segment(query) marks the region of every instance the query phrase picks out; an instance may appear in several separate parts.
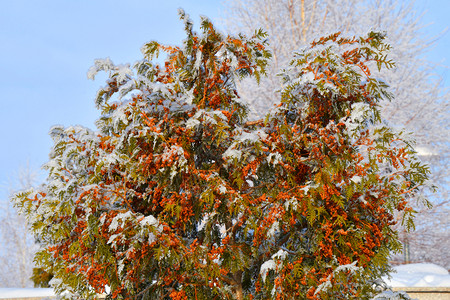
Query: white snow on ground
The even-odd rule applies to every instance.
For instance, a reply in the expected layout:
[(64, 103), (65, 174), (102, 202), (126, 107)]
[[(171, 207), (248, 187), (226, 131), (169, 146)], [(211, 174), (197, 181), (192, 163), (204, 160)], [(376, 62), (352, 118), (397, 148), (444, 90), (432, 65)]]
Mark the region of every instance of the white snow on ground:
[(450, 275), (448, 271), (444, 268), (434, 264), (428, 263), (418, 263), (414, 264), (401, 265), (393, 268), (398, 272), (394, 273), (391, 273), (392, 278), (390, 279), (384, 278), (385, 282), (392, 287), (450, 287)]
[(12, 298), (33, 297), (48, 297), (55, 296), (55, 293), (52, 288), (0, 288), (0, 299), (5, 298)]

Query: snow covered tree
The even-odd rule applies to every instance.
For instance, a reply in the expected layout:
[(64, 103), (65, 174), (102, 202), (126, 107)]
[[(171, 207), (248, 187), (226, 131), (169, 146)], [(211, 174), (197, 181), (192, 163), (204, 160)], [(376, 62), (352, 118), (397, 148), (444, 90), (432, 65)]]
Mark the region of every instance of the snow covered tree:
[(421, 15), (414, 10), (414, 1), (376, 0), (231, 0), (226, 2), (227, 8), (225, 16), (230, 31), (248, 33), (259, 27), (268, 31), (270, 49), (274, 58), (268, 66), (268, 78), (263, 78), (260, 86), (251, 77), (241, 82), (238, 89), (240, 95), (253, 109), (253, 118), (261, 118), (272, 105), (279, 102), (280, 97), (275, 91), (280, 90), (282, 83), (277, 75), (279, 68), (283, 67), (290, 61), (293, 52), (308, 45), (312, 40), (329, 33), (339, 31), (349, 35), (360, 36), (373, 29), (387, 32), (387, 41), (392, 47), (390, 56), (397, 63), (395, 68), (377, 75), (388, 82), (396, 101), (380, 101), (380, 110), (383, 118), (413, 134), (416, 143), (416, 149), (421, 154), (421, 159), (429, 164), (432, 170), (431, 179), (435, 185), (439, 186), (438, 192), (429, 199), (433, 201), (433, 209), (412, 203), (421, 216), (417, 221), (416, 231), (402, 233), (401, 238), (405, 244), (409, 244), (410, 260), (434, 262), (450, 269), (450, 254), (447, 250), (450, 246), (450, 220), (448, 216), (450, 212), (449, 179), (450, 128), (448, 124), (450, 103), (450, 92), (443, 87), (438, 74), (434, 70), (435, 65), (425, 59), (424, 55), (436, 41), (436, 37), (425, 37), (421, 30), (425, 25), (421, 20)]
[[(8, 199), (1, 204), (0, 221), (0, 287), (32, 287), (33, 283), (30, 278), (32, 274), (33, 266), (33, 257), (38, 248), (32, 236), (29, 232), (27, 227), (27, 223), (24, 216), (19, 215)], [(29, 166), (19, 172), (18, 177), (19, 189), (28, 189), (32, 187), (36, 184), (37, 177), (37, 173), (33, 171)], [(13, 195), (12, 187), (9, 194)]]
[[(323, 37), (295, 55), (282, 74), (281, 103), (262, 121), (250, 121), (246, 118), (247, 108), (240, 98), (236, 86), (238, 78), (253, 76), (258, 80), (264, 74), (271, 55), (266, 49), (266, 34), (259, 30), (249, 38), (243, 35), (235, 37), (220, 34), (208, 19), (202, 18), (200, 35), (193, 31), (191, 20), (181, 11), (187, 37), (181, 47), (165, 46), (151, 41), (142, 47), (143, 59), (134, 65), (114, 65), (109, 59), (97, 60), (87, 75), (92, 79), (99, 70), (110, 73), (106, 86), (99, 90), (96, 102), (101, 112), (96, 131), (78, 126), (65, 128), (56, 125), (50, 132), (55, 144), (46, 167), (49, 172), (47, 182), (39, 188), (18, 193), (14, 201), (32, 225), (33, 231), (46, 247), (36, 255), (37, 264), (55, 273), (54, 283), (58, 292), (69, 291), (72, 297), (90, 298), (110, 287), (110, 297), (120, 299), (330, 299), (367, 298), (376, 294), (378, 280), (389, 272), (388, 253), (401, 249), (397, 234), (392, 228), (398, 214), (406, 228), (412, 228), (414, 214), (407, 201), (416, 195), (427, 179), (428, 169), (419, 162), (409, 138), (381, 123), (378, 102), (391, 97), (384, 82), (371, 75), (370, 61), (380, 68), (394, 66), (386, 57), (389, 48), (382, 33), (371, 32), (362, 38), (346, 38), (338, 34)], [(168, 54), (163, 67), (153, 61), (161, 50)]]

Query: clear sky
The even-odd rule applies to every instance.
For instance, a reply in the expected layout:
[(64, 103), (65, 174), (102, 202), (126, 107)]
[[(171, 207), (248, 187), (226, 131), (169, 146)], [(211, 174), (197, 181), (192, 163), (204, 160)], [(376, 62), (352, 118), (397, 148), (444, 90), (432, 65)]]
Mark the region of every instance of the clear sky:
[[(94, 97), (98, 88), (104, 84), (100, 75), (96, 81), (87, 80), (86, 73), (96, 58), (110, 57), (115, 63), (132, 63), (141, 58), (140, 49), (143, 43), (152, 40), (170, 44), (179, 44), (183, 37), (183, 24), (178, 20), (177, 9), (182, 6), (198, 25), (200, 15), (206, 15), (219, 25), (223, 8), (220, 0), (130, 0), (124, 1), (106, 0), (0, 0), (0, 177), (0, 200), (6, 198), (9, 181), (19, 169), (29, 163), (32, 168), (39, 169), (47, 160), (52, 143), (47, 131), (52, 125), (59, 124), (66, 126), (80, 124), (94, 129), (94, 122), (99, 115), (94, 105)], [(437, 35), (450, 25), (450, 0), (417, 0), (416, 5), (420, 12), (424, 11), (424, 32), (432, 36)], [(450, 31), (438, 41), (428, 56), (430, 60), (450, 66)], [(440, 67), (437, 72), (444, 77), (446, 87), (450, 85), (448, 68)]]

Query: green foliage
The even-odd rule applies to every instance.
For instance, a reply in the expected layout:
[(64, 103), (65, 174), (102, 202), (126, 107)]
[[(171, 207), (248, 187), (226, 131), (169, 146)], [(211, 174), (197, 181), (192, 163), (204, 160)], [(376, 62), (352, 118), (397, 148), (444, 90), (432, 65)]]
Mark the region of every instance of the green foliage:
[[(192, 23), (184, 12), (179, 12), (185, 26), (187, 38), (181, 47), (168, 47), (152, 41), (141, 48), (144, 58), (131, 68), (127, 65), (116, 66), (109, 60), (98, 60), (88, 73), (92, 79), (99, 70), (109, 72), (108, 84), (98, 92), (96, 102), (101, 112), (96, 132), (80, 127), (55, 127), (51, 130), (54, 146), (46, 167), (49, 172), (47, 183), (43, 187), (16, 195), (16, 204), (30, 220), (34, 232), (45, 247), (36, 256), (37, 264), (55, 275), (57, 292), (71, 291), (70, 297), (90, 298), (110, 287), (112, 299), (365, 299), (378, 293), (376, 282), (390, 270), (387, 261), (390, 251), (399, 251), (401, 247), (393, 227), (399, 214), (407, 228), (412, 227), (414, 214), (407, 202), (426, 182), (428, 169), (419, 163), (409, 141), (400, 133), (384, 125), (380, 119), (377, 104), (381, 99), (391, 98), (385, 83), (372, 77), (368, 66), (371, 62), (390, 68), (394, 64), (385, 56), (390, 47), (383, 42), (384, 34), (372, 32), (361, 38), (344, 38), (337, 34), (322, 38), (294, 56), (290, 66), (280, 74), (285, 82), (280, 103), (263, 121), (246, 121), (247, 106), (240, 101), (235, 82), (245, 76), (263, 77), (270, 55), (266, 48), (266, 34), (259, 29), (251, 38), (223, 36), (205, 17), (201, 23), (202, 36), (193, 31)], [(151, 62), (162, 50), (168, 54), (164, 67)]]
[(36, 288), (48, 288), (50, 287), (49, 283), (53, 277), (53, 275), (42, 268), (35, 268), (37, 267), (33, 268), (33, 274), (31, 278), (32, 282), (33, 281), (35, 289)]

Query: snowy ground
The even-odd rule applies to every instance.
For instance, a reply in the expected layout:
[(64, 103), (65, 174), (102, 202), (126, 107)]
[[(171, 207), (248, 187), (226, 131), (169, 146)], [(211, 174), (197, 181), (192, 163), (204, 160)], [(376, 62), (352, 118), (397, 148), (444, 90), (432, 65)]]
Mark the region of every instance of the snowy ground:
[(0, 299), (3, 298), (13, 298), (34, 297), (48, 297), (55, 296), (53, 289), (49, 288), (0, 288)]
[[(420, 264), (413, 264), (397, 266), (394, 269), (398, 272), (393, 274), (391, 279), (384, 278), (387, 283), (392, 287), (450, 287), (450, 275), (447, 270), (439, 266), (432, 264), (422, 263)], [(30, 288), (26, 289), (6, 288), (0, 288), (0, 299), (5, 298), (34, 297), (50, 297), (55, 295), (52, 289), (38, 289)]]
[(412, 264), (396, 266), (395, 269), (398, 273), (392, 273), (392, 278), (390, 279), (384, 278), (387, 284), (393, 287), (450, 287), (450, 277), (449, 273), (445, 268), (438, 266), (434, 264), (424, 263), (420, 263), (416, 264)]

